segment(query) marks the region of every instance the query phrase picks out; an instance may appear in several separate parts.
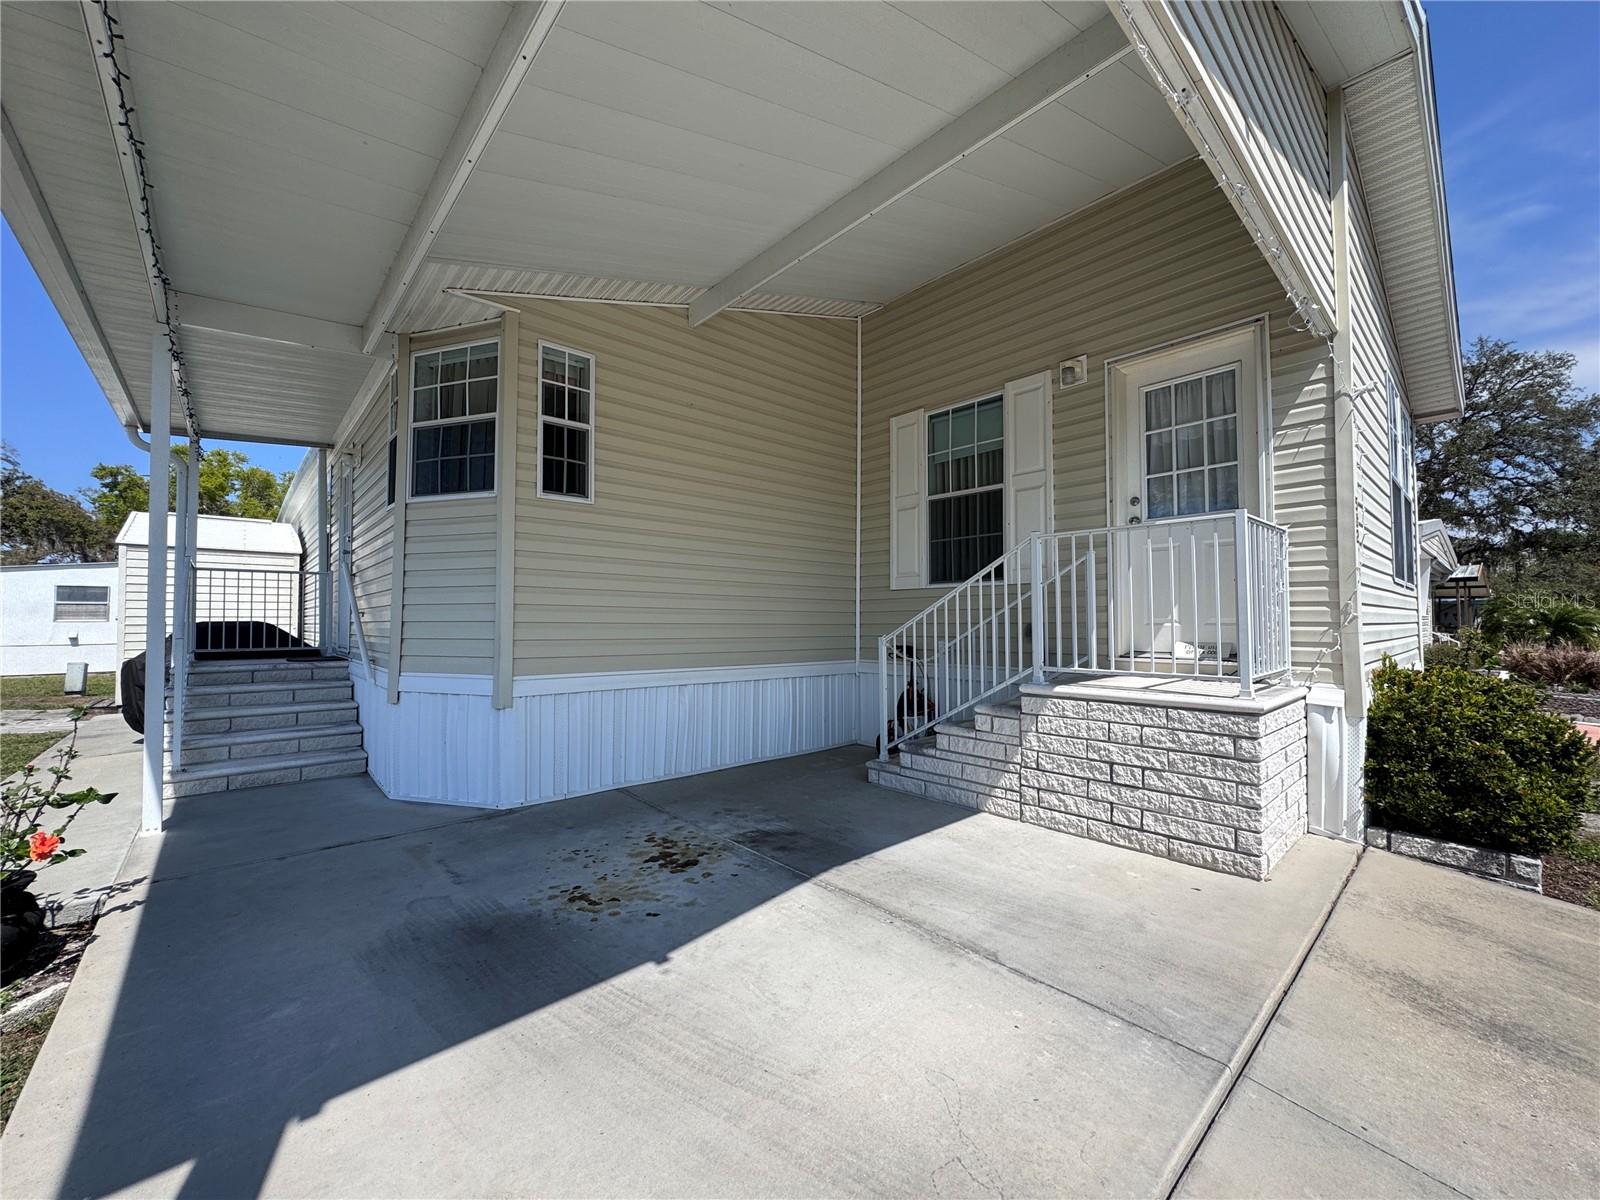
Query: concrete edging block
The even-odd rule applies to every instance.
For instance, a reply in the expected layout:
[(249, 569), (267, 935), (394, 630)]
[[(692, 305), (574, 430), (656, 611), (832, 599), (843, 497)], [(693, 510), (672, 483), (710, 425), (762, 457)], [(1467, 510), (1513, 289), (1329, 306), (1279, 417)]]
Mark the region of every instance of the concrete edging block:
[(1542, 894), (1542, 861), (1538, 858), (1493, 850), (1369, 826), (1365, 834), (1366, 845), (1459, 871), (1475, 877)]

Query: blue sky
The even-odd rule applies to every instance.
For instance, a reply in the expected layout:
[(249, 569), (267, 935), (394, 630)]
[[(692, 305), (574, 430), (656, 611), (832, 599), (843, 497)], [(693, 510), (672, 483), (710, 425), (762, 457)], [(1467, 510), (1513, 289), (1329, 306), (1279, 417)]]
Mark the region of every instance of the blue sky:
[[(1482, 334), (1508, 338), (1528, 348), (1568, 350), (1580, 356), (1579, 385), (1600, 391), (1600, 72), (1600, 5), (1589, 3), (1451, 3), (1429, 3), (1463, 340)], [(0, 236), (0, 436), (17, 448), (27, 469), (59, 489), (73, 491), (90, 483), (88, 471), (96, 463), (139, 461), (8, 228)], [(293, 469), (302, 453), (293, 448), (240, 445), (257, 462), (275, 470)]]

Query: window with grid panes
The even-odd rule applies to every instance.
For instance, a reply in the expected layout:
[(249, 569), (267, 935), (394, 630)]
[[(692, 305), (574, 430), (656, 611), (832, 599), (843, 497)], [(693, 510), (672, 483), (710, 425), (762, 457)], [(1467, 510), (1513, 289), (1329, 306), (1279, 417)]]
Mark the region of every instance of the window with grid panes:
[(1143, 389), (1145, 437), (1144, 456), (1146, 515), (1152, 519), (1232, 510), (1239, 507), (1239, 451), (1237, 401), (1237, 368), (1232, 366)]
[(411, 497), (422, 497), (489, 492), (495, 489), (495, 463), (499, 370), (499, 340), (489, 341), (419, 352), (412, 356)]
[(592, 466), (594, 414), (594, 360), (592, 355), (548, 344), (540, 344), (539, 496), (584, 501), (592, 499)]
[(1004, 490), (1003, 397), (997, 396), (932, 414), (928, 420), (928, 484), (929, 584), (954, 584), (968, 579), (1005, 552)]

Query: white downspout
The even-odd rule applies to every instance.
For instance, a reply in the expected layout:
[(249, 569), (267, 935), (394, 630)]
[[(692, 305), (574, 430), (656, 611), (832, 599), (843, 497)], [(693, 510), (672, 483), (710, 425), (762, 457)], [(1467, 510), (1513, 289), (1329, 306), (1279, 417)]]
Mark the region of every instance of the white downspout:
[(164, 333), (158, 329), (151, 343), (149, 518), (147, 553), (146, 666), (141, 833), (160, 833), (163, 826), (163, 747), (165, 730), (166, 632), (166, 572), (172, 376), (172, 362)]

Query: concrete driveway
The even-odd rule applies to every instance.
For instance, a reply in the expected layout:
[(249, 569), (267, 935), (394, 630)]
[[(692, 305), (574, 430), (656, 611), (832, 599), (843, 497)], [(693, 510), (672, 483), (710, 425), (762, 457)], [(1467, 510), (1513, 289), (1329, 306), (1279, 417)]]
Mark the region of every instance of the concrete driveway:
[[(1461, 1135), (1530, 1140), (1526, 1117), (1473, 1126), (1492, 1104), (1437, 1119), (1446, 1090), (1412, 1085), (1418, 1104), (1383, 1107), (1384, 1129), (1361, 1123), (1362, 1074), (1434, 1078), (1419, 1046), (1383, 1042), (1410, 1029), (1380, 1007), (1376, 1031), (1341, 1046), (1395, 976), (1301, 1001), (1309, 977), (1350, 975), (1355, 948), (1396, 928), (1354, 926), (1329, 944), (1376, 855), (1369, 854), (1310, 959), (1305, 958), (1351, 871), (1354, 847), (1307, 837), (1261, 885), (868, 787), (857, 748), (502, 813), (390, 803), (365, 781), (345, 780), (178, 801), (163, 839), (139, 842), (0, 1147), (7, 1196), (131, 1194), (192, 1196), (809, 1195), (1107, 1195), (1344, 1193), (1337, 1183), (1358, 1179), (1369, 1193), (1411, 1194), (1450, 1176), (1444, 1142)], [(1588, 1123), (1568, 1105), (1530, 1141), (1577, 1159)], [(1598, 1057), (1581, 1043), (1534, 1059), (1591, 1079)], [(1501, 1064), (1511, 1074), (1531, 1049), (1512, 1043)], [(1582, 938), (1598, 927), (1553, 924)]]
[(388, 802), (366, 781), (336, 781), (177, 801), (163, 839), (137, 842), (123, 874), (138, 885), (113, 899), (3, 1141), (7, 1195), (371, 1196), (522, 1195), (1155, 1194), (1176, 1180), (1252, 1030), (1265, 1018), (1351, 866), (1352, 847), (1308, 838), (1263, 886), (868, 787), (859, 748), (847, 750), (497, 814)]

